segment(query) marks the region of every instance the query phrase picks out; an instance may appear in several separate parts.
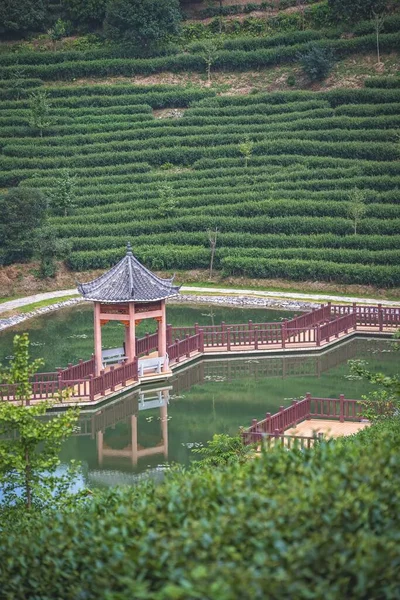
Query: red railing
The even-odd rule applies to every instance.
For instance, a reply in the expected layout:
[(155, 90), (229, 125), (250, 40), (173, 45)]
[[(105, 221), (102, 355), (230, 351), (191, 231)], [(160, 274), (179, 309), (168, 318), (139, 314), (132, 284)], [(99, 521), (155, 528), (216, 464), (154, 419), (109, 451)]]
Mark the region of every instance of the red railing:
[(142, 338), (136, 339), (136, 356), (139, 356), (143, 354), (147, 355), (154, 351), (158, 349), (158, 332), (152, 334), (147, 334)]
[(380, 332), (386, 327), (400, 327), (400, 308), (394, 307), (385, 307), (380, 304), (376, 306), (370, 306), (358, 305), (354, 303), (353, 305), (332, 305), (332, 314), (336, 317), (352, 313), (356, 314), (357, 325), (368, 327), (379, 328)]
[(356, 329), (357, 325), (357, 319), (355, 313), (350, 313), (327, 323), (323, 325), (317, 326), (318, 336), (318, 346), (322, 342), (329, 342), (332, 337), (338, 338), (341, 333), (347, 333), (351, 329)]
[(113, 392), (118, 385), (125, 386), (128, 380), (138, 380), (138, 364), (136, 359), (133, 362), (125, 364), (117, 368), (111, 367), (109, 371), (106, 372), (102, 371), (99, 376), (90, 378), (90, 388), (89, 396), (91, 401), (93, 401), (96, 395), (105, 395), (107, 391)]
[(323, 398), (314, 398), (308, 393), (305, 398), (299, 401), (293, 400), (291, 405), (288, 407), (281, 406), (278, 412), (272, 415), (267, 413), (265, 419), (258, 421), (254, 418), (251, 425), (247, 430), (242, 431), (242, 437), (245, 444), (254, 443), (258, 442), (267, 434), (283, 434), (285, 430), (295, 427), (298, 423), (307, 419), (315, 418), (334, 419), (343, 422), (347, 420), (354, 421), (360, 420), (362, 416), (362, 402), (359, 400), (345, 399), (344, 395), (340, 395), (339, 399)]
[(304, 328), (309, 328), (317, 324), (330, 320), (331, 316), (331, 306), (329, 302), (328, 304), (304, 314), (296, 317), (292, 320), (286, 321), (286, 327), (289, 329)]
[(167, 351), (170, 363), (178, 363), (183, 356), (189, 358), (192, 352), (204, 352), (204, 334), (202, 330), (199, 330), (199, 333), (191, 336), (187, 335), (183, 340), (176, 339), (176, 341), (167, 348)]
[(78, 364), (74, 365), (70, 363), (67, 368), (58, 370), (58, 374), (61, 375), (61, 379), (67, 381), (84, 379), (89, 377), (94, 374), (95, 368), (95, 362), (94, 355), (92, 355), (91, 359), (87, 361), (79, 360)]

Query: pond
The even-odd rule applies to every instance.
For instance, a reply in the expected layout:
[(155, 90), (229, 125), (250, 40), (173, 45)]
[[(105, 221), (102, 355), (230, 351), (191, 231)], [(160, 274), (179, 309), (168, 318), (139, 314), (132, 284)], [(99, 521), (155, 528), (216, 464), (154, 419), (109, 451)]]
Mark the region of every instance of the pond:
[(361, 338), (356, 338), (317, 355), (284, 356), (232, 359), (210, 359), (198, 361), (175, 373), (166, 386), (154, 388), (148, 386), (102, 406), (93, 411), (82, 411), (79, 433), (65, 443), (62, 453), (62, 460), (75, 459), (82, 461), (84, 483), (89, 486), (105, 486), (121, 484), (133, 484), (144, 476), (161, 477), (167, 464), (175, 462), (186, 464), (197, 457), (191, 449), (202, 446), (216, 433), (236, 434), (240, 426), (248, 426), (253, 418), (261, 419), (267, 412), (276, 412), (280, 405), (287, 405), (294, 398), (299, 398), (309, 392), (313, 395), (332, 398), (344, 393), (347, 398), (358, 398), (369, 391), (369, 384), (358, 379), (349, 378), (347, 360), (357, 357), (368, 361), (371, 368), (393, 374), (398, 371), (398, 354), (393, 352), (390, 341)]
[[(390, 374), (398, 372), (399, 355), (393, 352), (390, 340), (361, 338), (351, 340), (318, 354), (289, 354), (278, 356), (221, 359), (209, 358), (191, 364), (174, 373), (172, 378), (156, 387), (147, 386), (90, 410), (81, 410), (79, 432), (64, 444), (61, 457), (63, 462), (73, 458), (82, 461), (83, 479), (80, 483), (90, 486), (104, 486), (120, 484), (133, 484), (142, 476), (162, 477), (166, 464), (174, 462), (188, 464), (195, 456), (191, 449), (206, 443), (216, 433), (235, 434), (240, 426), (248, 426), (253, 418), (261, 419), (267, 412), (276, 412), (280, 405), (286, 405), (294, 398), (300, 398), (308, 392), (315, 396), (337, 398), (341, 392), (348, 398), (359, 398), (370, 389), (368, 383), (349, 377), (348, 360), (355, 358), (367, 360), (371, 368)], [(6, 363), (12, 349), (12, 337), (16, 332), (28, 330), (33, 344), (32, 357), (45, 357), (44, 371), (90, 356), (93, 340), (93, 317), (91, 306), (80, 306), (36, 319), (0, 334), (0, 362)], [(168, 306), (168, 320), (177, 327), (195, 323), (209, 324), (222, 322), (271, 321), (291, 317), (292, 313), (277, 311), (220, 308), (205, 306)], [(117, 345), (121, 332), (117, 327), (105, 327), (106, 343)]]
[[(41, 370), (45, 372), (53, 371), (58, 367), (64, 367), (69, 363), (76, 364), (80, 358), (89, 359), (93, 351), (93, 305), (84, 303), (30, 320), (0, 333), (0, 363), (6, 366), (12, 354), (12, 342), (14, 334), (28, 331), (30, 335), (32, 358), (43, 358), (45, 363)], [(200, 325), (209, 325), (218, 324), (222, 321), (229, 323), (243, 323), (249, 320), (256, 322), (271, 322), (293, 317), (295, 313), (286, 311), (276, 310), (237, 308), (229, 308), (217, 306), (167, 305), (167, 321), (174, 326), (192, 326), (196, 321)], [(115, 322), (110, 322), (102, 328), (103, 348), (122, 346), (124, 338), (124, 324)], [(141, 323), (136, 330), (138, 338), (142, 336), (147, 332), (151, 333), (156, 330), (156, 321), (148, 320)]]

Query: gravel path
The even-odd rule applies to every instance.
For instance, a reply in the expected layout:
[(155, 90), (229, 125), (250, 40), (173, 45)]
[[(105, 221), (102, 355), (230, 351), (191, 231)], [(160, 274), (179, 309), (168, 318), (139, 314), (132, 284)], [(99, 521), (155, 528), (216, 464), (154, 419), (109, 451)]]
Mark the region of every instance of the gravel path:
[[(264, 298), (273, 298), (277, 299), (281, 298), (295, 300), (306, 300), (318, 303), (330, 301), (337, 302), (355, 302), (365, 304), (376, 304), (380, 303), (384, 306), (400, 306), (400, 301), (389, 301), (378, 299), (341, 296), (322, 294), (267, 291), (260, 291), (229, 288), (194, 287), (182, 286), (181, 291), (186, 292), (214, 293), (221, 294), (245, 296), (252, 296)], [(62, 297), (76, 294), (77, 290), (75, 288), (66, 290), (43, 293), (8, 301), (0, 304), (0, 313), (6, 312), (23, 306), (44, 300)]]

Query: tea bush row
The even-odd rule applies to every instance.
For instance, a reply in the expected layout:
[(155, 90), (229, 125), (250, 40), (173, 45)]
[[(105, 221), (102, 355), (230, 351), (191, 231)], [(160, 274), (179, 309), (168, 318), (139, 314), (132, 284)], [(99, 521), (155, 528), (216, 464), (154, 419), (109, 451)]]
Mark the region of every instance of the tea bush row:
[(346, 284), (367, 284), (382, 287), (394, 287), (400, 285), (400, 266), (391, 266), (356, 264), (348, 264), (320, 261), (302, 260), (258, 259), (244, 257), (240, 258), (232, 257), (225, 257), (221, 262), (225, 275), (241, 275), (258, 278), (288, 278), (294, 280), (312, 280), (333, 281)]
[[(110, 59), (86, 61), (79, 60), (54, 64), (22, 64), (26, 76), (30, 78), (39, 78), (44, 80), (61, 79), (72, 79), (80, 77), (103, 77), (120, 75), (131, 76), (138, 74), (148, 75), (159, 72), (166, 71), (178, 72), (183, 71), (204, 71), (204, 61), (200, 54), (181, 54), (177, 55), (145, 59)], [(283, 46), (272, 49), (262, 49), (251, 51), (230, 51), (222, 50), (218, 55), (214, 64), (214, 69), (233, 70), (249, 69), (296, 61), (300, 52), (305, 52), (313, 44), (334, 50), (340, 57), (359, 52), (375, 51), (376, 41), (375, 35), (369, 35), (358, 38), (332, 40), (328, 39), (289, 46)], [(400, 42), (400, 33), (380, 35), (380, 46), (382, 52), (389, 52), (397, 49)], [(10, 66), (2, 66), (0, 70), (0, 78), (7, 78), (12, 76), (14, 67)]]

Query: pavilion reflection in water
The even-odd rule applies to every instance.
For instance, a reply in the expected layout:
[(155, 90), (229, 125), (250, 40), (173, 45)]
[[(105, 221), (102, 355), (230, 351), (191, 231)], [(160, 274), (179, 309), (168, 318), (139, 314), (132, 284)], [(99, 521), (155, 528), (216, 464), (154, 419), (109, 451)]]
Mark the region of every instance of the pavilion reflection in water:
[[(219, 360), (215, 359), (201, 360), (175, 373), (169, 381), (169, 386), (139, 389), (104, 405), (93, 411), (82, 411), (78, 425), (77, 436), (87, 436), (96, 441), (97, 461), (101, 469), (106, 464), (110, 466), (116, 461), (122, 460), (136, 467), (140, 459), (156, 456), (168, 461), (168, 407), (170, 400), (174, 403), (174, 398), (196, 385), (212, 381), (232, 381), (247, 377), (256, 379), (267, 378), (318, 377), (323, 373), (347, 361), (368, 351), (368, 340), (360, 338), (344, 344), (326, 352), (313, 355), (268, 357), (264, 358)], [(123, 439), (113, 439), (112, 432), (120, 424), (125, 424)], [(151, 434), (145, 430), (151, 420), (152, 429)], [(300, 394), (306, 391), (299, 389)], [(146, 416), (147, 411), (152, 416)], [(382, 348), (385, 343), (382, 339)]]

